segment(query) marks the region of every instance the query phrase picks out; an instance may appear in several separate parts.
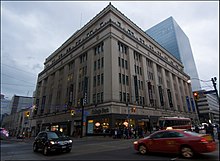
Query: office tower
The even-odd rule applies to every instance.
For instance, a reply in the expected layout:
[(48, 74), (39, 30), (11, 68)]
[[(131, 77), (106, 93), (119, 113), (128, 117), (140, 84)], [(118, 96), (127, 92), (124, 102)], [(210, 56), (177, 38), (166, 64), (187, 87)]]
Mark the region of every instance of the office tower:
[(201, 90), (200, 80), (199, 79), (196, 66), (191, 48), (189, 39), (180, 27), (176, 22), (173, 17), (170, 17), (165, 20), (152, 27), (145, 32), (156, 41), (170, 53), (180, 61), (183, 63), (184, 68), (184, 72), (188, 74), (191, 78), (192, 88), (193, 91)]

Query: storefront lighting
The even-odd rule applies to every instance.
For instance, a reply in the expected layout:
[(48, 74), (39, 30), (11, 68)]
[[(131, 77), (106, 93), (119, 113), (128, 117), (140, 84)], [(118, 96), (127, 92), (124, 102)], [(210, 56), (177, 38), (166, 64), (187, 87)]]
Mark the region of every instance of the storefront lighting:
[(88, 123), (93, 123), (93, 120), (88, 120)]
[(95, 126), (99, 127), (97, 126), (100, 126), (100, 124), (101, 123), (97, 122), (96, 121)]
[(122, 124), (125, 125), (127, 127), (128, 126), (128, 122), (126, 121)]

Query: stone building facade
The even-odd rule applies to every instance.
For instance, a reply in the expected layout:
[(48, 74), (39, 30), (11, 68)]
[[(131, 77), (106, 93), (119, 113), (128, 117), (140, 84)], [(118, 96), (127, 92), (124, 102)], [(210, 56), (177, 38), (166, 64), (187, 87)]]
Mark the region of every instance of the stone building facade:
[(36, 123), (31, 125), (38, 131), (47, 129), (52, 130), (60, 130), (69, 135), (78, 135), (81, 131), (83, 126), (83, 135), (97, 135), (102, 134), (108, 130), (125, 126), (126, 120), (131, 128), (141, 127), (148, 130), (156, 125), (158, 117), (163, 116), (175, 116), (190, 117), (193, 121), (197, 121), (197, 112), (194, 103), (191, 86), (186, 81), (190, 79), (188, 75), (183, 72), (183, 65), (173, 56), (169, 53), (151, 38), (141, 29), (112, 5), (110, 4), (105, 8), (84, 26), (76, 32), (45, 60), (44, 65), (44, 69), (38, 76), (35, 99), (35, 107), (32, 118)]

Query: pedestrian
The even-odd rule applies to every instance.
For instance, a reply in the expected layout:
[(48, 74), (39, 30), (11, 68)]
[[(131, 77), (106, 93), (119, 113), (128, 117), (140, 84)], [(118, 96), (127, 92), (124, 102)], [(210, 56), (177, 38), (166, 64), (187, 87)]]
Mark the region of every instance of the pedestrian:
[(220, 140), (220, 128), (218, 124), (217, 126), (217, 132), (218, 140)]
[(116, 139), (118, 134), (117, 128), (116, 130), (115, 128), (114, 135), (115, 140)]
[(210, 122), (207, 127), (207, 132), (206, 133), (211, 135), (213, 139), (213, 141), (215, 141), (214, 134), (214, 128), (212, 124)]
[(199, 133), (199, 128), (197, 124), (195, 127), (195, 132), (198, 133)]

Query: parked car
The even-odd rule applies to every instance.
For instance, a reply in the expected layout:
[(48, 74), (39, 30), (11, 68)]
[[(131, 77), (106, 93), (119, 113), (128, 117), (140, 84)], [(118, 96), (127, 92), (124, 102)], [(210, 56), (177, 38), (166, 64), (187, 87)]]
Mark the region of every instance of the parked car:
[(33, 143), (33, 151), (36, 152), (41, 149), (42, 150), (44, 155), (48, 155), (50, 151), (51, 152), (58, 151), (62, 151), (70, 152), (72, 148), (72, 141), (69, 137), (64, 135), (63, 133), (56, 131), (43, 131), (38, 134)]
[(146, 154), (148, 152), (173, 153), (176, 153), (181, 155), (185, 158), (192, 158), (195, 154), (212, 152), (216, 150), (217, 146), (210, 135), (206, 134), (199, 134), (194, 132), (183, 130), (171, 129), (173, 130), (161, 130), (154, 133), (150, 135), (149, 136), (134, 142), (133, 145), (134, 145), (134, 149), (138, 151), (142, 154)]
[(17, 139), (24, 139), (26, 137), (22, 134), (18, 134), (20, 135), (17, 135)]

